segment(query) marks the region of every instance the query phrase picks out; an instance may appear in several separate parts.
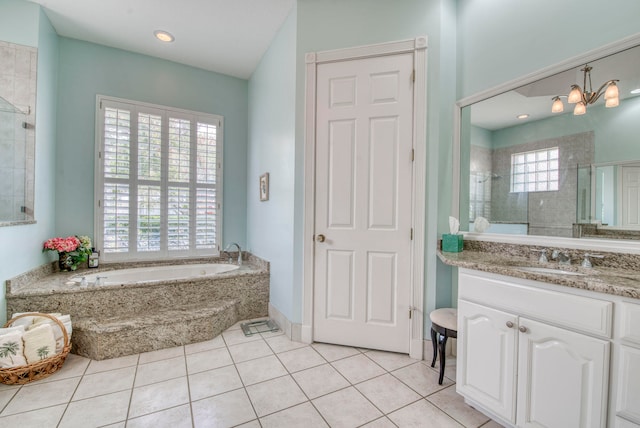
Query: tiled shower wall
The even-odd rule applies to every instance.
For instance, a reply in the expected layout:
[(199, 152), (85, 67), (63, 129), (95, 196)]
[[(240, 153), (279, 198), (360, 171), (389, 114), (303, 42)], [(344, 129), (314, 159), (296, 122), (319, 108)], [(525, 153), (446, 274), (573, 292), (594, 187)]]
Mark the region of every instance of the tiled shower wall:
[[(492, 161), (492, 172), (503, 178), (492, 180), (491, 199), (491, 221), (503, 221), (529, 223), (529, 235), (572, 237), (572, 224), (576, 221), (577, 199), (577, 183), (578, 165), (587, 165), (594, 162), (594, 132), (589, 132), (538, 141), (493, 150)], [(532, 151), (554, 147), (559, 147), (559, 190), (548, 192), (530, 192), (514, 193), (510, 192), (510, 179), (511, 157), (513, 153)]]
[[(0, 189), (0, 223), (28, 220), (33, 220), (35, 161), (35, 113), (36, 91), (37, 55), (36, 48), (0, 41), (0, 96), (26, 115), (25, 116), (3, 113), (0, 119), (0, 175), (2, 182)], [(23, 121), (27, 123), (26, 130), (21, 126)]]
[(491, 150), (480, 146), (470, 145), (470, 197), (469, 201), (470, 205), (469, 219), (472, 223), (476, 217), (481, 216), (491, 220), (491, 205), (492, 159)]

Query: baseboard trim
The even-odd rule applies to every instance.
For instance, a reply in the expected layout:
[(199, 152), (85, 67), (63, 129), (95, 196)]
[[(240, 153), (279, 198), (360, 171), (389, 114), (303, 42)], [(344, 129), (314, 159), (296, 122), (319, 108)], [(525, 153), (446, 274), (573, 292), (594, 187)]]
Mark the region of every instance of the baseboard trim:
[[(275, 321), (289, 339), (299, 342), (303, 342), (303, 331), (306, 328), (299, 323), (293, 323), (283, 314), (274, 306), (269, 302), (268, 309), (269, 318)], [(311, 343), (309, 341), (303, 343)]]

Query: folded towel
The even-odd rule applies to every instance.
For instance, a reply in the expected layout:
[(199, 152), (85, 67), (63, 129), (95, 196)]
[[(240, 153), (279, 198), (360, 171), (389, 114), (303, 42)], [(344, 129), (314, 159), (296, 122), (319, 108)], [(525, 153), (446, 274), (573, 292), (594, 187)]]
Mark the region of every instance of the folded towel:
[(22, 339), (23, 333), (15, 332), (1, 336), (0, 337), (0, 368), (7, 368), (28, 365), (23, 354), (23, 343)]
[[(40, 325), (46, 324), (50, 324), (52, 326), (54, 335), (56, 342), (55, 352), (58, 353), (62, 352), (64, 345), (64, 336), (62, 331), (59, 325), (52, 320), (48, 318), (44, 317), (34, 317), (34, 324), (26, 329), (29, 330), (33, 329)], [(64, 315), (57, 313), (50, 314), (51, 315), (56, 317), (64, 326), (67, 332), (70, 341), (71, 339), (72, 329), (72, 325), (70, 315)]]
[(21, 334), (25, 332), (25, 327), (23, 326), (16, 326), (18, 327), (13, 326), (15, 327), (0, 328), (0, 336), (8, 334), (17, 332)]
[(49, 324), (43, 324), (25, 332), (23, 336), (24, 348), (24, 354), (28, 363), (31, 364), (55, 355), (56, 342), (52, 326)]

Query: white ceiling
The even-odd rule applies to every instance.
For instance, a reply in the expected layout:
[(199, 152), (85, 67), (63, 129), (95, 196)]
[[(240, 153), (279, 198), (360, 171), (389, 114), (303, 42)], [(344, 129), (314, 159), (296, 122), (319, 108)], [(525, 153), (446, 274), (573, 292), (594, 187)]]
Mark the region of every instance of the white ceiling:
[[(45, 7), (45, 11), (56, 31), (61, 36), (82, 40), (161, 58), (188, 65), (245, 79), (249, 78), (293, 6), (294, 0), (74, 0), (31, 0)], [(167, 31), (176, 36), (173, 43), (162, 43), (154, 37), (153, 32), (159, 29)]]

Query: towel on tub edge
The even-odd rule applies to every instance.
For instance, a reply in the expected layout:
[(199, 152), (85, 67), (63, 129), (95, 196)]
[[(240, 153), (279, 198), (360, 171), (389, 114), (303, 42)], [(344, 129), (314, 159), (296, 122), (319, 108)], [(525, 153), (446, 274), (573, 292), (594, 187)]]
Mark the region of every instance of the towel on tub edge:
[(24, 355), (24, 350), (22, 337), (23, 333), (18, 331), (0, 336), (0, 368), (8, 368), (27, 365)]
[(52, 326), (46, 323), (45, 324), (39, 325), (25, 332), (23, 336), (24, 348), (24, 354), (28, 364), (32, 364), (55, 355), (56, 342)]

